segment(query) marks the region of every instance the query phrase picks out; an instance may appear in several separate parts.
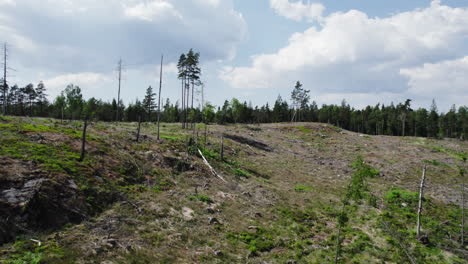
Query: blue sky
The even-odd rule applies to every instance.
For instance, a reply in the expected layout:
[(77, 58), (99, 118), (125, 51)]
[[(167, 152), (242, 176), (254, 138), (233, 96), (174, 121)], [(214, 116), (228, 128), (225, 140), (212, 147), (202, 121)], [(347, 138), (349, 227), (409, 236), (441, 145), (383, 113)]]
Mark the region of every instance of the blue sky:
[(257, 0), (109, 0), (104, 1), (82, 0), (0, 0), (0, 41), (8, 42), (10, 51), (10, 66), (18, 70), (9, 78), (11, 83), (22, 85), (44, 81), (51, 97), (55, 96), (69, 83), (80, 85), (87, 99), (92, 96), (108, 100), (116, 97), (117, 83), (115, 70), (118, 59), (122, 57), (125, 67), (122, 95), (126, 103), (142, 97), (148, 85), (157, 86), (159, 82), (158, 74), (160, 55), (164, 53), (165, 61), (162, 97), (177, 101), (180, 91), (175, 65), (180, 54), (192, 48), (200, 52), (207, 100), (217, 105), (233, 97), (260, 105), (273, 102), (279, 94), (287, 100), (296, 80), (300, 80), (311, 93), (312, 100), (320, 104), (340, 103), (343, 98), (357, 108), (380, 103), (400, 102), (411, 97), (414, 107), (429, 107), (433, 97), (444, 112), (452, 105), (468, 105), (468, 2), (451, 0), (434, 1), (428, 0), (396, 1), (354, 0), (341, 1)]

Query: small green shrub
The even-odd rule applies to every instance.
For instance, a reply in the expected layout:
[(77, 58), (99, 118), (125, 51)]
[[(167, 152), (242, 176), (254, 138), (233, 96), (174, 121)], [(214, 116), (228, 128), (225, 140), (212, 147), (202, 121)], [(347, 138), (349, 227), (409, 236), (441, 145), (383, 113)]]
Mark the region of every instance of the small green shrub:
[(213, 202), (209, 197), (205, 195), (198, 194), (196, 195), (192, 195), (188, 196), (188, 199), (192, 201), (196, 201), (196, 200), (209, 204), (213, 203)]
[(236, 168), (234, 171), (234, 173), (236, 176), (248, 178), (251, 177), (251, 174), (246, 171), (243, 170), (239, 168)]

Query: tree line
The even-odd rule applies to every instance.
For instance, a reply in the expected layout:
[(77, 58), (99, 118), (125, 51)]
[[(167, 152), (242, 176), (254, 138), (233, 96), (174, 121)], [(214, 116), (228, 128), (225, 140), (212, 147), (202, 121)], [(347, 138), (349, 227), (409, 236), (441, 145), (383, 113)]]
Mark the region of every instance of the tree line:
[[(168, 99), (161, 105), (161, 122), (181, 122), (184, 127), (188, 127), (188, 121), (193, 124), (201, 122), (223, 124), (243, 123), (247, 124), (287, 122), (315, 122), (328, 123), (347, 130), (373, 135), (409, 136), (426, 137), (444, 137), (466, 139), (468, 135), (468, 106), (461, 106), (457, 108), (453, 105), (448, 112), (444, 113), (439, 112), (434, 100), (429, 109), (422, 108), (411, 109), (411, 100), (396, 104), (368, 106), (363, 109), (352, 108), (344, 99), (340, 105), (330, 104), (324, 104), (319, 107), (315, 101), (310, 102), (309, 91), (302, 88), (302, 84), (298, 81), (291, 94), (291, 104), (279, 95), (273, 105), (254, 106), (246, 101), (242, 102), (235, 98), (225, 101), (223, 105), (217, 107), (209, 103), (196, 107), (193, 103), (193, 99), (196, 93), (196, 87), (201, 85), (198, 63), (198, 54), (191, 51), (184, 57), (194, 56), (196, 62), (188, 62), (181, 59), (179, 78), (182, 84), (181, 100), (173, 103)], [(52, 102), (47, 101), (46, 87), (41, 81), (38, 85), (29, 84), (24, 87), (13, 86), (7, 87), (6, 98), (0, 97), (0, 104), (6, 104), (7, 115), (48, 117), (62, 119), (81, 119), (85, 117), (101, 121), (115, 121), (117, 109), (121, 114), (118, 121), (125, 121), (134, 122), (140, 119), (144, 122), (155, 122), (157, 117), (155, 114), (157, 105), (156, 94), (150, 85), (146, 91), (143, 101), (137, 100), (126, 105), (121, 101), (119, 105), (115, 99), (109, 102), (94, 98), (84, 100), (80, 86), (69, 84)], [(1, 92), (5, 88), (0, 86)]]

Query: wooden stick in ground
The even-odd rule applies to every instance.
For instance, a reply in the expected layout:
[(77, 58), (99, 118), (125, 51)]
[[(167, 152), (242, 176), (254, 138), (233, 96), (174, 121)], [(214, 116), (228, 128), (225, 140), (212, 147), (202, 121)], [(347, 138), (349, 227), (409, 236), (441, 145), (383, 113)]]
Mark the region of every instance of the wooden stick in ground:
[(465, 222), (464, 218), (465, 216), (464, 210), (465, 212), (465, 194), (464, 196), (465, 190), (465, 181), (464, 177), (465, 171), (466, 157), (463, 158), (464, 163), (462, 168), (460, 168), (461, 184), (461, 197), (462, 207), (461, 226), (461, 243), (462, 249), (464, 246), (464, 232)]
[(136, 141), (138, 144), (139, 140), (141, 127), (141, 116), (139, 116), (138, 119), (138, 125), (137, 134)]
[(421, 221), (422, 201), (423, 197), (424, 186), (426, 178), (426, 165), (424, 165), (423, 169), (422, 178), (420, 186), (419, 199), (418, 209), (417, 222), (417, 238), (419, 238), (420, 237)]
[(465, 202), (464, 193), (464, 180), (462, 179), (461, 193), (462, 199), (462, 210), (461, 227), (461, 246), (464, 247), (464, 228), (465, 224), (464, 217)]
[(216, 177), (220, 178), (223, 182), (227, 182), (224, 178), (216, 173), (216, 172), (208, 162), (200, 150), (199, 148), (198, 151), (202, 158), (205, 164)]
[(222, 134), (221, 147), (221, 160), (224, 161), (224, 134)]
[(206, 146), (207, 142), (207, 125), (205, 122), (204, 140), (204, 143)]
[(84, 160), (85, 154), (86, 137), (87, 121), (87, 119), (85, 119), (84, 124), (82, 135), (82, 142), (81, 155), (79, 160), (80, 162)]

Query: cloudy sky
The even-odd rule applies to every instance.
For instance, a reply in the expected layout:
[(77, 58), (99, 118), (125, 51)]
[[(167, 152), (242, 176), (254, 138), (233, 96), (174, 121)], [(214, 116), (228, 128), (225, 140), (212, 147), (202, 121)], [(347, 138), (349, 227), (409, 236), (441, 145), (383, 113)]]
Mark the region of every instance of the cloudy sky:
[(142, 97), (149, 84), (157, 88), (159, 81), (158, 71), (161, 54), (165, 56), (162, 97), (176, 101), (181, 93), (175, 65), (180, 54), (191, 48), (200, 52), (206, 96), (209, 101), (218, 105), (226, 99), (234, 97), (260, 105), (275, 100), (280, 93), (287, 100), (295, 83), (299, 79), (311, 93), (311, 97), (319, 104), (340, 103), (343, 98), (357, 108), (370, 104), (400, 102), (412, 98), (414, 107), (429, 107), (434, 97), (440, 110), (446, 111), (452, 104), (468, 106), (468, 1), (454, 0), (395, 0), (391, 1), (361, 0), (325, 0), (319, 1), (279, 0), (11, 0), (0, 0), (0, 42), (8, 42), (10, 66), (18, 71), (11, 71), (10, 83), (22, 85), (44, 81), (51, 97), (55, 96), (70, 83), (80, 85), (86, 98), (94, 96), (108, 101), (117, 96), (116, 62), (122, 57), (125, 69), (121, 95), (126, 103)]

